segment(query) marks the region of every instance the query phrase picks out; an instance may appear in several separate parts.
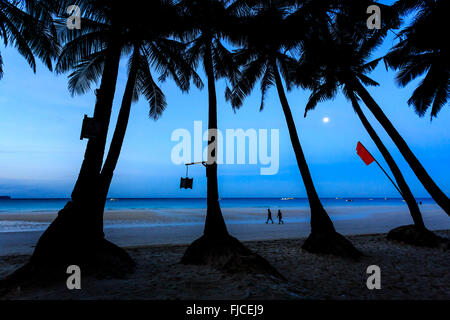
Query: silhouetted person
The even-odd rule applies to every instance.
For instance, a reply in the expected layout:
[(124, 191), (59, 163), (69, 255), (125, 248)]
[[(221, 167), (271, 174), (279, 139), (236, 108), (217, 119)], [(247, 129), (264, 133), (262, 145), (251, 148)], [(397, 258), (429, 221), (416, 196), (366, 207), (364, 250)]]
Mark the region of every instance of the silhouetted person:
[(419, 204), (422, 205), (422, 201), (420, 201)]
[(278, 210), (278, 214), (277, 215), (279, 221), (279, 225), (280, 223), (283, 224), (284, 224), (284, 221), (282, 219), (282, 215), (281, 210)]
[(270, 209), (268, 209), (268, 215), (266, 223), (267, 225), (270, 219), (271, 223), (272, 221), (272, 225), (274, 223), (272, 218), (272, 214)]

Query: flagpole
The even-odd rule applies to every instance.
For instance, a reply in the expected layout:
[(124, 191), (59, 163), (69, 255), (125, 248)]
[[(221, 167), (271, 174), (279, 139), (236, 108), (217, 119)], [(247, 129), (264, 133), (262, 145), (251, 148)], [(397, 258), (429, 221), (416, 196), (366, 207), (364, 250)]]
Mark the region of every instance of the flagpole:
[(364, 148), (372, 157), (377, 164), (383, 172), (388, 178), (403, 198), (405, 198), (404, 197), (398, 186), (396, 184), (384, 169), (372, 154), (365, 148)]

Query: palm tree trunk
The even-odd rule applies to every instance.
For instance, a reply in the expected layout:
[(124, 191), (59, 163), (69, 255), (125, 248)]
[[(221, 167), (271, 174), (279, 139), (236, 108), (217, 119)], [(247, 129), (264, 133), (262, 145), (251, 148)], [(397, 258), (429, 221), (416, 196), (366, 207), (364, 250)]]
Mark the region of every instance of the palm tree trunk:
[(296, 157), (298, 166), (306, 189), (311, 211), (311, 233), (318, 233), (335, 232), (335, 230), (332, 222), (325, 210), (318, 196), (304, 155), (298, 136), (294, 120), (286, 97), (281, 79), (276, 62), (272, 62), (271, 66), (275, 77), (276, 86), (285, 117), (289, 132), (291, 141)]
[(120, 59), (120, 47), (110, 42), (105, 63), (100, 87), (97, 94), (97, 99), (94, 111), (94, 120), (101, 124), (101, 130), (98, 137), (89, 139), (86, 149), (84, 159), (77, 182), (72, 193), (72, 199), (77, 200), (79, 195), (83, 195), (83, 187), (91, 183), (92, 175), (99, 174), (102, 166), (104, 153), (106, 144), (106, 140), (115, 90), (117, 78)]
[(436, 184), (413, 153), (405, 141), (398, 132), (366, 89), (359, 81), (355, 81), (355, 87), (356, 91), (366, 105), (394, 142), (409, 165), (417, 177), (431, 196), (442, 209), (450, 216), (450, 200), (440, 188)]
[(139, 47), (135, 47), (132, 58), (132, 65), (130, 69), (118, 117), (111, 143), (104, 165), (101, 172), (101, 180), (102, 184), (101, 204), (98, 209), (103, 213), (107, 196), (113, 176), (120, 154), (127, 128), (133, 98), (133, 94), (136, 82), (138, 64), (135, 62), (139, 53)]
[(407, 204), (416, 227), (421, 230), (425, 229), (425, 227), (420, 210), (415, 199), (402, 174), (400, 170), (394, 160), (369, 122), (362, 111), (356, 99), (356, 97), (352, 96), (351, 99), (353, 107), (355, 111), (359, 117), (363, 125), (370, 136), (383, 156), (395, 178), (397, 182), (398, 186), (401, 191), (403, 199), (405, 200)]
[(216, 160), (217, 150), (214, 149), (214, 145), (213, 143), (216, 138), (217, 128), (217, 104), (214, 71), (212, 61), (211, 41), (205, 51), (204, 62), (208, 83), (209, 112), (208, 113), (208, 159), (206, 167), (207, 185), (207, 212), (204, 233), (205, 236), (219, 238), (228, 236), (228, 232), (223, 217), (218, 199), (219, 199), (218, 190), (217, 165)]
[(91, 203), (96, 203), (96, 197), (101, 187), (99, 177), (102, 165), (111, 113), (115, 91), (120, 59), (121, 49), (119, 45), (114, 42), (110, 42), (104, 66), (100, 88), (98, 91), (93, 119), (100, 124), (101, 129), (99, 135), (94, 138), (90, 138), (87, 144), (83, 162), (78, 178), (71, 196), (73, 201), (78, 203), (86, 217), (96, 221), (92, 223), (86, 224), (86, 228), (92, 227), (95, 234), (102, 234), (103, 226), (103, 219), (96, 214), (97, 210), (97, 206), (91, 207)]
[(134, 263), (128, 253), (105, 239), (103, 232), (103, 208), (99, 209), (99, 196), (102, 186), (100, 179), (100, 173), (106, 141), (117, 77), (121, 51), (117, 44), (110, 43), (94, 113), (94, 118), (102, 125), (100, 134), (95, 138), (89, 139), (82, 167), (70, 201), (58, 213), (56, 218), (40, 237), (28, 264), (25, 266), (31, 276), (57, 278), (65, 275), (66, 265), (75, 264), (90, 272), (99, 272), (104, 276), (113, 275), (111, 276), (123, 275), (133, 270)]

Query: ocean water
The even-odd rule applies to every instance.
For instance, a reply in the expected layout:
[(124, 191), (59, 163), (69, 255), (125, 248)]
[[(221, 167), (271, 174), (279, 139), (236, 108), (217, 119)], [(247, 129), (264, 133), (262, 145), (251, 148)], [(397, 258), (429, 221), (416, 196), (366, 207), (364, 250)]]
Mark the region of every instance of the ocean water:
[[(136, 210), (181, 209), (202, 209), (206, 208), (206, 198), (139, 198), (135, 199), (127, 198), (109, 198), (106, 203), (105, 210)], [(279, 198), (224, 198), (219, 201), (222, 208), (295, 208), (308, 209), (308, 202), (307, 198), (298, 198), (286, 200)], [(6, 200), (0, 200), (0, 213), (19, 213), (34, 212), (57, 211), (62, 209), (69, 199), (10, 199)], [(325, 198), (321, 200), (325, 207), (332, 206), (348, 206), (352, 207), (363, 206), (398, 206), (405, 205), (401, 198)], [(418, 198), (417, 201), (422, 201), (423, 204), (432, 204), (436, 203), (432, 199), (424, 198)]]
[[(105, 228), (120, 228), (166, 226), (187, 225), (203, 225), (205, 216), (206, 198), (174, 198), (127, 199), (107, 199), (105, 209), (108, 214), (114, 214), (114, 211), (125, 211), (131, 214), (120, 214), (120, 218), (110, 219), (107, 214), (104, 222)], [(307, 198), (286, 199), (274, 198), (224, 198), (220, 200), (223, 213), (228, 224), (245, 224), (260, 223), (264, 220), (268, 207), (272, 210), (274, 220), (276, 221), (277, 210), (281, 209), (286, 219), (291, 222), (309, 222), (309, 207)], [(52, 220), (35, 219), (42, 214), (48, 212), (56, 212), (65, 206), (68, 199), (1, 199), (0, 204), (0, 233), (11, 232), (41, 231), (46, 229)], [(408, 210), (402, 199), (394, 198), (327, 198), (322, 201), (332, 220), (364, 219), (375, 213), (403, 211)], [(422, 202), (423, 207), (437, 207), (432, 199), (416, 199)], [(133, 211), (138, 213), (149, 209), (149, 214), (134, 216)]]

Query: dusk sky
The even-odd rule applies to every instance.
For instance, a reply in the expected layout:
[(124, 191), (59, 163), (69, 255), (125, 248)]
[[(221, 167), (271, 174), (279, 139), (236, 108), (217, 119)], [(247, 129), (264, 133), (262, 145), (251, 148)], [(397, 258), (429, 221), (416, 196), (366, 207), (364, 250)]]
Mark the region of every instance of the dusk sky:
[[(95, 100), (94, 93), (73, 97), (67, 91), (67, 75), (54, 75), (40, 63), (35, 75), (24, 60), (12, 47), (0, 47), (3, 57), (5, 76), (0, 81), (0, 194), (15, 197), (69, 197), (81, 165), (87, 140), (79, 140), (82, 119), (85, 114), (92, 116)], [(121, 155), (110, 191), (109, 197), (206, 197), (205, 171), (202, 166), (191, 167), (189, 173), (194, 179), (194, 190), (179, 190), (179, 178), (185, 175), (185, 166), (172, 164), (170, 151), (177, 143), (170, 140), (174, 129), (183, 128), (193, 133), (194, 121), (203, 121), (203, 132), (207, 127), (207, 90), (192, 89), (189, 94), (182, 94), (170, 80), (160, 86), (166, 94), (168, 107), (161, 119), (156, 122), (148, 118), (148, 105), (143, 99), (133, 105), (129, 125)], [(288, 94), (300, 139), (318, 192), (321, 197), (399, 197), (398, 193), (375, 164), (367, 167), (356, 154), (356, 144), (360, 140), (387, 170), (387, 166), (346, 99), (340, 94), (335, 100), (322, 103), (304, 119), (303, 114), (309, 93), (298, 89)], [(235, 113), (224, 98), (225, 81), (219, 81), (217, 85), (219, 127), (224, 133), (226, 129), (280, 129), (279, 173), (275, 175), (261, 176), (260, 171), (261, 165), (219, 165), (219, 188), (221, 197), (307, 197), (295, 159), (281, 107), (275, 87), (271, 89), (266, 99), (265, 110), (259, 112), (260, 96), (258, 83), (253, 94), (245, 102), (243, 108)], [(406, 103), (420, 78), (404, 89), (394, 83), (394, 73), (386, 71), (382, 63), (371, 76), (382, 85), (369, 90), (429, 173), (446, 194), (450, 194), (450, 109), (445, 105), (437, 118), (430, 122), (429, 113), (420, 119)], [(416, 197), (429, 197), (386, 134), (364, 106), (366, 114), (392, 153)], [(110, 129), (114, 128), (126, 80), (126, 65), (124, 59), (121, 65)], [(386, 52), (393, 42), (391, 35), (378, 53)], [(322, 122), (325, 117), (330, 118), (328, 123)]]

